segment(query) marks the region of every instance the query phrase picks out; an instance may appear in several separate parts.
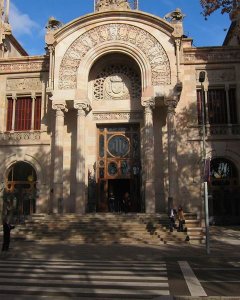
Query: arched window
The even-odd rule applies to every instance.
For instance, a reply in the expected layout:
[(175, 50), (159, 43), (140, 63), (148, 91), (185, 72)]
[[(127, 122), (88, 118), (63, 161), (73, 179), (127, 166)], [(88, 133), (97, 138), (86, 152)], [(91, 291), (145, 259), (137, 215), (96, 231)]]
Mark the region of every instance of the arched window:
[(35, 169), (29, 164), (25, 162), (18, 162), (11, 166), (6, 175), (6, 180), (4, 198), (5, 202), (11, 207), (11, 215), (14, 219), (15, 222), (21, 220), (22, 216), (29, 215), (36, 212), (36, 187), (37, 175)]

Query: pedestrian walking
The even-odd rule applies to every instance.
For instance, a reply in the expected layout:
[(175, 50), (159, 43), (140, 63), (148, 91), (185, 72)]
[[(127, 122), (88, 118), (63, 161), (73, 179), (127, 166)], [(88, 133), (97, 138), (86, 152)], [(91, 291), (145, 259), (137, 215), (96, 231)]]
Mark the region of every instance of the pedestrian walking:
[(4, 217), (3, 222), (3, 240), (2, 251), (7, 251), (9, 250), (11, 230), (15, 228), (15, 227), (10, 224), (9, 223), (7, 217)]
[(178, 226), (178, 230), (179, 232), (183, 232), (184, 230), (185, 219), (183, 209), (181, 205), (178, 208), (177, 216), (179, 224)]
[(177, 212), (176, 209), (172, 208), (171, 207), (169, 214), (169, 226), (170, 232), (173, 232), (173, 229), (176, 229), (176, 222), (175, 224)]

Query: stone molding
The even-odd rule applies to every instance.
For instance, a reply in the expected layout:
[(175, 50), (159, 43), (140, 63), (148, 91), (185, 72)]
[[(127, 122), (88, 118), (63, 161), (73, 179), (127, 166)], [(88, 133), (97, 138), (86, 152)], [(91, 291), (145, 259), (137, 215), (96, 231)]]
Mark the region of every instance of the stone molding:
[(77, 71), (81, 62), (88, 52), (95, 47), (105, 42), (123, 42), (131, 44), (138, 47), (140, 51), (144, 53), (147, 57), (151, 68), (152, 78), (152, 85), (167, 84), (171, 84), (171, 72), (169, 59), (164, 49), (158, 40), (148, 32), (136, 26), (118, 23), (113, 23), (96, 27), (84, 33), (72, 43), (65, 53), (60, 66), (59, 81), (59, 89), (75, 89), (77, 86)]
[(93, 119), (96, 121), (107, 120), (105, 121), (112, 120), (123, 120), (128, 121), (132, 119), (137, 120), (142, 120), (143, 116), (143, 112), (139, 112), (140, 111), (136, 112), (94, 112), (93, 115)]
[(11, 141), (28, 140), (40, 140), (41, 138), (41, 133), (40, 131), (36, 131), (32, 132), (28, 131), (30, 132), (10, 132), (0, 133), (0, 141), (8, 141), (13, 140)]
[(186, 64), (207, 63), (227, 62), (225, 63), (233, 62), (239, 62), (240, 60), (240, 53), (239, 48), (235, 49), (230, 49), (226, 46), (225, 49), (221, 47), (222, 48), (213, 48), (195, 49), (189, 48), (191, 49), (183, 49), (183, 63)]
[(34, 61), (28, 61), (30, 60), (24, 61), (25, 60), (19, 61), (14, 61), (14, 60), (11, 62), (0, 62), (0, 74), (9, 73), (19, 73), (34, 72), (49, 71), (49, 62), (48, 60)]

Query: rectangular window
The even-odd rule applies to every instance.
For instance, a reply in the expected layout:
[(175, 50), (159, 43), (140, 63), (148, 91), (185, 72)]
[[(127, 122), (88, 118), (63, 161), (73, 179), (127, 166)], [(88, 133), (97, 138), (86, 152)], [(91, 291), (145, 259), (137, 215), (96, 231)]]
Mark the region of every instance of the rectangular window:
[(226, 124), (228, 123), (227, 116), (227, 105), (226, 94), (225, 89), (209, 89), (208, 92), (208, 108), (209, 124)]
[(7, 131), (11, 131), (13, 129), (12, 126), (13, 109), (13, 100), (12, 98), (8, 98), (7, 101), (8, 101), (7, 110), (7, 122), (6, 129)]
[(41, 97), (39, 96), (37, 96), (35, 102), (34, 119), (34, 130), (40, 130), (41, 126)]
[[(228, 100), (227, 97), (226, 90), (223, 88), (209, 88), (207, 95), (207, 99), (205, 99), (205, 93), (202, 93), (202, 89), (197, 89), (197, 100), (198, 120), (198, 124), (202, 124), (202, 109), (201, 102), (203, 97), (205, 113), (205, 124), (206, 122), (206, 117), (208, 117), (208, 121), (210, 125), (227, 124), (237, 124), (238, 120), (237, 115), (236, 88), (230, 88), (228, 91)], [(207, 104), (208, 112), (208, 116), (206, 116), (206, 102)]]
[(198, 124), (202, 124), (202, 99), (203, 97), (204, 107), (204, 116), (205, 122), (204, 122), (206, 125), (206, 113), (205, 96), (205, 92), (200, 89), (198, 89), (197, 92), (197, 103), (198, 119)]
[[(36, 130), (40, 130), (41, 126), (41, 96), (37, 96), (35, 100), (33, 100), (31, 96), (25, 97), (19, 97), (15, 100), (11, 98), (7, 99), (8, 103), (7, 108), (7, 119), (6, 130), (9, 131), (13, 130), (18, 131), (26, 131), (31, 130), (32, 122), (32, 116), (34, 116), (33, 125), (33, 129)], [(33, 105), (33, 101), (35, 101), (34, 110), (33, 115), (32, 113)], [(15, 120), (13, 126), (12, 124), (13, 120), (13, 116), (15, 117), (14, 120)], [(15, 112), (14, 109), (14, 101), (15, 101)]]
[(236, 96), (236, 89), (234, 88), (230, 88), (229, 91), (229, 102), (230, 118), (230, 123), (233, 124), (237, 124), (237, 113)]
[(20, 97), (22, 98), (17, 98), (16, 102), (15, 113), (15, 123), (14, 130), (19, 131), (31, 130), (32, 108), (32, 98), (30, 97)]

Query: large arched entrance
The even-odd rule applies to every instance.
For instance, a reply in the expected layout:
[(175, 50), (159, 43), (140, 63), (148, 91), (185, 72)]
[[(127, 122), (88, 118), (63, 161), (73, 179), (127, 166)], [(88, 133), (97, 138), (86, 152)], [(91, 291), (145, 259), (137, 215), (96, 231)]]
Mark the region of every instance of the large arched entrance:
[[(141, 72), (136, 62), (129, 56), (122, 53), (115, 52), (104, 55), (96, 61), (91, 70), (89, 76), (89, 96), (94, 114), (96, 110), (101, 114), (103, 111), (107, 119), (102, 118), (96, 124), (97, 133), (96, 186), (97, 193), (96, 206), (96, 210), (102, 212), (110, 211), (115, 212), (124, 211), (122, 200), (125, 193), (130, 194), (130, 204), (128, 208), (128, 212), (138, 212), (142, 210), (141, 203), (141, 182), (140, 169), (141, 171), (140, 146), (140, 124), (142, 116), (141, 95)], [(114, 209), (110, 209), (109, 198), (110, 194), (114, 194), (115, 200)], [(134, 112), (141, 116), (138, 121), (132, 117)], [(125, 123), (121, 120), (125, 117)]]
[(3, 210), (4, 214), (9, 214), (12, 220), (17, 222), (22, 220), (21, 219), (28, 215), (30, 215), (36, 211), (36, 183), (37, 179), (36, 172), (33, 167), (29, 164), (25, 162), (17, 162), (8, 169), (5, 179), (5, 186), (4, 195)]
[(218, 224), (234, 224), (239, 223), (240, 219), (240, 190), (238, 174), (236, 166), (232, 162), (227, 159), (223, 158), (216, 158), (211, 161), (210, 186), (209, 188), (211, 196), (209, 200), (209, 212), (213, 223)]

